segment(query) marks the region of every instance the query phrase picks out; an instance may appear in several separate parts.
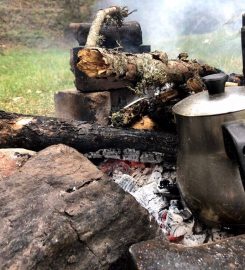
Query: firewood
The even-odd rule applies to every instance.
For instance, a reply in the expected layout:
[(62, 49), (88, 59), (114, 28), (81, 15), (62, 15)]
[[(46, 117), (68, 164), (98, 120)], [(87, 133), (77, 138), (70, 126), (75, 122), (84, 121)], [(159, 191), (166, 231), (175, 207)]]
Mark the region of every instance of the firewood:
[(156, 125), (148, 116), (145, 116), (137, 122), (132, 126), (133, 129), (146, 130), (154, 130)]
[(134, 101), (132, 105), (127, 106), (119, 111), (112, 114), (111, 121), (114, 127), (129, 127), (133, 125), (134, 124), (145, 115), (147, 115), (148, 112), (149, 100), (145, 99), (140, 99), (134, 103)]
[(177, 143), (176, 134), (168, 132), (144, 131), (129, 129), (119, 129), (108, 127), (104, 127), (94, 124), (72, 120), (67, 120), (41, 116), (30, 116), (18, 114), (7, 113), (3, 111), (0, 111), (0, 148), (9, 148), (14, 147), (25, 148), (31, 150), (38, 151), (43, 149), (50, 145), (62, 143), (77, 149), (79, 152), (84, 153), (94, 152), (101, 149), (132, 149), (140, 151), (141, 154), (145, 152), (157, 152), (164, 153), (164, 159), (171, 161), (175, 160), (176, 156)]
[(77, 65), (77, 68), (86, 74), (89, 78), (112, 78), (116, 81), (126, 81), (130, 85), (134, 84), (135, 86), (136, 92), (141, 93), (149, 86), (161, 87), (168, 83), (172, 83), (176, 85), (186, 84), (189, 80), (190, 91), (198, 92), (204, 90), (204, 86), (201, 82), (201, 77), (207, 75), (217, 73), (220, 71), (219, 70), (206, 64), (199, 63), (195, 60), (180, 59), (172, 60), (168, 60), (167, 54), (162, 52), (157, 52), (140, 54), (120, 53), (113, 50), (109, 50), (98, 48), (83, 48), (78, 53), (79, 61)]
[(141, 121), (142, 117), (146, 116), (150, 117), (153, 122), (155, 122), (155, 126), (159, 126), (169, 128), (169, 123), (173, 121), (173, 117), (171, 109), (174, 104), (189, 94), (183, 91), (179, 92), (178, 90), (174, 89), (170, 89), (164, 92), (163, 92), (156, 96), (149, 98), (145, 97), (138, 100), (118, 111), (112, 114), (111, 121), (114, 127), (129, 127), (134, 126), (139, 121)]
[(127, 81), (130, 87), (133, 85), (137, 93), (141, 93), (145, 91), (148, 86), (163, 86), (167, 83), (173, 83), (178, 85), (182, 84), (186, 84), (190, 91), (198, 92), (203, 90), (204, 86), (200, 77), (203, 76), (219, 72), (216, 68), (203, 64), (198, 63), (196, 60), (188, 60), (188, 53), (182, 53), (179, 55), (177, 60), (168, 60), (167, 54), (163, 52), (156, 52), (140, 54), (124, 53), (120, 53), (115, 50), (109, 50), (98, 48), (99, 44), (101, 30), (104, 24), (113, 24), (120, 27), (125, 17), (129, 15), (128, 9), (124, 7), (113, 6), (97, 12), (96, 16), (90, 28), (85, 48), (79, 50), (77, 68), (91, 78), (105, 78), (109, 80), (112, 78), (115, 81)]

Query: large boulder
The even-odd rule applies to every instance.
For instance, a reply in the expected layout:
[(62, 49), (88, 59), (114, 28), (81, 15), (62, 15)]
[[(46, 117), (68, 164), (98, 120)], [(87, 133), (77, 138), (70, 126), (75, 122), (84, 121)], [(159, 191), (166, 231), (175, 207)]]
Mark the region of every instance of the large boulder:
[(24, 164), (20, 171), (0, 182), (0, 261), (1, 269), (91, 269), (107, 269), (117, 263), (127, 252), (129, 246), (140, 241), (152, 238), (156, 231), (156, 224), (151, 222), (147, 211), (141, 207), (131, 195), (124, 192), (118, 185), (111, 181), (87, 159), (75, 150), (63, 145), (58, 145), (47, 148), (39, 153)]

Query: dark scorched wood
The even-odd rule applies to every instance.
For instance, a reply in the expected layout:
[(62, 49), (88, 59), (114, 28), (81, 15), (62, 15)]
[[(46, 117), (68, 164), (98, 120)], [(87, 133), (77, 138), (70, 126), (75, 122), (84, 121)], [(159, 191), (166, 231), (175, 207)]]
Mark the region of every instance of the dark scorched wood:
[(3, 111), (0, 111), (0, 148), (19, 147), (38, 151), (45, 148), (50, 145), (62, 143), (73, 147), (82, 153), (94, 152), (100, 149), (126, 149), (124, 148), (135, 149), (144, 152), (158, 152), (163, 153), (166, 160), (174, 161), (176, 157), (177, 141), (177, 134), (171, 133), (148, 131), (143, 131), (128, 129), (119, 129), (108, 127), (104, 127), (93, 124), (71, 120), (65, 120), (48, 117), (38, 116), (30, 116), (18, 114), (7, 113)]

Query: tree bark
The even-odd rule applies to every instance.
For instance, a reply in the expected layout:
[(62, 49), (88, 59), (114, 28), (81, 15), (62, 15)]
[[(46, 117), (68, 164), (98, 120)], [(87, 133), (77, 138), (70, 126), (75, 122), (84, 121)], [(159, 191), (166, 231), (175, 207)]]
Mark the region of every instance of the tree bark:
[[(136, 122), (144, 116), (147, 115), (154, 120), (160, 118), (166, 119), (165, 115), (163, 111), (170, 101), (174, 99), (177, 100), (172, 104), (174, 104), (182, 98), (177, 90), (171, 89), (151, 98), (142, 98), (135, 102), (133, 102), (117, 112), (112, 114), (111, 121), (114, 127), (130, 127)], [(156, 121), (157, 125), (159, 121)], [(174, 117), (169, 117), (172, 118)]]
[(187, 57), (179, 56), (180, 59), (174, 60), (168, 60), (167, 54), (162, 52), (157, 52), (141, 54), (120, 53), (99, 48), (86, 48), (80, 50), (78, 53), (79, 61), (77, 65), (78, 69), (85, 73), (89, 78), (113, 78), (117, 81), (126, 81), (129, 83), (136, 83), (136, 89), (140, 92), (147, 86), (153, 85), (154, 86), (163, 86), (167, 83), (173, 83), (178, 85), (186, 83), (190, 91), (198, 92), (203, 90), (204, 86), (200, 77), (203, 76), (219, 72), (219, 70), (206, 64), (201, 64), (194, 60), (187, 60)]
[(128, 149), (133, 149), (137, 150), (141, 153), (148, 152), (157, 152), (162, 153), (165, 161), (175, 161), (176, 157), (177, 139), (175, 133), (147, 131), (142, 131), (126, 129), (119, 129), (108, 127), (104, 127), (79, 121), (58, 119), (54, 118), (39, 116), (30, 116), (8, 113), (0, 111), (0, 148), (18, 147), (38, 151), (45, 148), (50, 145), (62, 143), (72, 147), (83, 153), (94, 152), (101, 149), (117, 149), (121, 150)]

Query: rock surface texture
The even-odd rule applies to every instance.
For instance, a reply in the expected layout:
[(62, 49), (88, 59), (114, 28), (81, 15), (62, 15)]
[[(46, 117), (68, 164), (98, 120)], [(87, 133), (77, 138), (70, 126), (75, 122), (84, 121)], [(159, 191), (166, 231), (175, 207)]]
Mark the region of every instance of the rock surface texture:
[(173, 270), (177, 269), (186, 270), (194, 270), (211, 269), (222, 270), (239, 269), (243, 270), (245, 266), (244, 247), (245, 249), (245, 235), (242, 235), (234, 237), (214, 243), (201, 245), (197, 247), (185, 247), (181, 245), (168, 243), (169, 242), (158, 239), (151, 240), (133, 245), (130, 249), (130, 252), (135, 263), (135, 269), (140, 270)]
[(16, 172), (19, 168), (23, 166), (28, 159), (34, 155), (35, 155), (35, 152), (33, 151), (28, 150), (20, 148), (9, 148), (5, 149), (0, 149), (0, 181), (4, 179), (6, 177), (11, 175)]
[(98, 269), (116, 269), (116, 262), (127, 253), (129, 246), (140, 241), (152, 238), (156, 231), (156, 225), (149, 220), (149, 214), (135, 200), (132, 196), (126, 193), (115, 183), (106, 179), (103, 173), (99, 170), (87, 159), (75, 150), (63, 145), (56, 145), (45, 149), (25, 163), (20, 171), (0, 182), (0, 261), (1, 269)]

